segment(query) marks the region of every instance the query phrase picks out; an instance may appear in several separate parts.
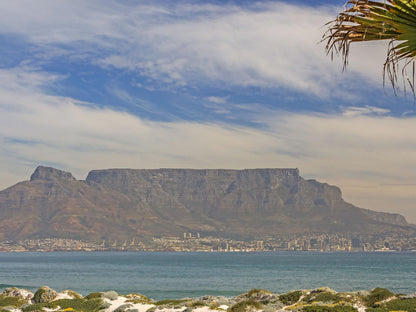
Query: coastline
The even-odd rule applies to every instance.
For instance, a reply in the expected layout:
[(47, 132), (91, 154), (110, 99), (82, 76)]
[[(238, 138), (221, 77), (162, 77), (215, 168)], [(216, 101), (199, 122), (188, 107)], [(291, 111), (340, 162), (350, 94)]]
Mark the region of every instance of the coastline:
[(70, 290), (58, 292), (46, 286), (42, 286), (34, 294), (28, 290), (14, 287), (4, 289), (0, 294), (0, 311), (5, 312), (124, 312), (214, 312), (222, 311), (227, 312), (263, 311), (268, 312), (276, 311), (285, 312), (363, 312), (406, 311), (411, 312), (416, 310), (416, 293), (406, 295), (400, 294), (395, 294), (384, 288), (376, 288), (369, 290), (341, 293), (325, 287), (309, 290), (293, 290), (279, 295), (263, 289), (253, 289), (247, 292), (231, 298), (223, 296), (204, 296), (196, 298), (166, 299), (157, 301), (140, 294), (135, 293), (123, 295), (113, 291), (93, 292), (84, 297), (80, 294)]

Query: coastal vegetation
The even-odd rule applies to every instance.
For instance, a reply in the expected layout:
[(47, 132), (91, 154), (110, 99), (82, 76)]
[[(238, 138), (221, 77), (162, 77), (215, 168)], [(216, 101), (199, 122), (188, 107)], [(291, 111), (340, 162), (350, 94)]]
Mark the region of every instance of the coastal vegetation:
[(399, 299), (395, 299), (388, 302), (378, 304), (376, 307), (371, 307), (367, 308), (367, 312), (382, 312), (399, 311), (416, 312), (416, 298), (397, 298)]
[(249, 309), (253, 309), (259, 310), (263, 308), (263, 306), (260, 302), (256, 301), (253, 299), (249, 299), (247, 300), (241, 301), (235, 304), (228, 309), (227, 312), (244, 312), (248, 310)]
[(133, 293), (134, 294), (129, 294), (125, 296), (127, 298), (126, 302), (136, 304), (148, 304), (152, 302), (153, 301), (149, 298), (141, 294)]
[(40, 311), (48, 309), (63, 311), (96, 312), (100, 310), (103, 305), (104, 301), (98, 298), (91, 299), (87, 299), (84, 298), (80, 299), (61, 299), (49, 302), (50, 303), (37, 303), (30, 305), (26, 306), (21, 310), (24, 312)]
[(19, 308), (23, 305), (27, 303), (27, 301), (26, 300), (19, 297), (11, 297), (4, 295), (0, 295), (0, 310), (2, 310), (2, 308), (10, 306), (10, 307)]
[(327, 291), (323, 291), (321, 292), (315, 293), (311, 293), (304, 298), (303, 301), (309, 303), (317, 302), (330, 303), (337, 303), (343, 300), (343, 298), (340, 294)]
[(365, 299), (366, 306), (371, 307), (375, 305), (377, 303), (387, 299), (394, 296), (394, 294), (387, 289), (383, 288), (376, 288), (371, 291), (371, 292)]
[(302, 294), (302, 291), (298, 290), (296, 290), (279, 296), (280, 301), (288, 305), (298, 302)]
[(351, 306), (347, 306), (339, 305), (331, 306), (311, 305), (312, 306), (307, 306), (303, 307), (302, 312), (354, 312), (358, 311), (357, 309)]
[(84, 297), (78, 293), (68, 290), (59, 293), (45, 286), (38, 289), (34, 294), (27, 290), (16, 288), (7, 288), (0, 293), (0, 312), (213, 312), (217, 311), (228, 312), (271, 312), (275, 311), (294, 312), (384, 312), (400, 311), (416, 312), (416, 294), (404, 295), (394, 294), (386, 288), (375, 288), (370, 291), (362, 291), (343, 293), (339, 293), (327, 287), (308, 290), (296, 290), (281, 294), (277, 294), (264, 289), (253, 289), (240, 295), (230, 298), (219, 296), (205, 296), (198, 298), (168, 299), (156, 301), (140, 294), (135, 293), (124, 295), (119, 294), (115, 291), (97, 292), (90, 293)]

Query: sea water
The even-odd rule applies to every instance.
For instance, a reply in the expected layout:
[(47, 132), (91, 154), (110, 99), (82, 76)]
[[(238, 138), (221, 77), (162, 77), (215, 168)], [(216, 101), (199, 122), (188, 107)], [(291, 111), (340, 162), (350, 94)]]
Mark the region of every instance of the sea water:
[(375, 287), (385, 287), (396, 293), (411, 293), (416, 291), (416, 252), (351, 253), (315, 252), (215, 253), (134, 252), (28, 252), (26, 253), (0, 253), (0, 290), (12, 286), (28, 289), (34, 291), (41, 286), (47, 285), (59, 291), (71, 289), (84, 295), (97, 291), (114, 290), (121, 294), (140, 293), (157, 300), (171, 298), (196, 297), (207, 295), (222, 295), (230, 297), (247, 291), (253, 288), (261, 288), (280, 293), (287, 292), (294, 289), (310, 289), (324, 286), (328, 286), (338, 291), (368, 290)]

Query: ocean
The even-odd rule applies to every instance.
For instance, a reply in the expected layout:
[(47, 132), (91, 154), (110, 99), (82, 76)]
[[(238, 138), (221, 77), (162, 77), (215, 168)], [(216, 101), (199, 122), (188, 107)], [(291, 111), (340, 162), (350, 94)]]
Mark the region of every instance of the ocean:
[(416, 291), (416, 252), (376, 252), (372, 253), (322, 252), (211, 253), (137, 252), (29, 252), (27, 253), (0, 253), (0, 290), (13, 286), (36, 291), (40, 286), (47, 285), (58, 291), (71, 289), (84, 295), (97, 291), (114, 290), (121, 294), (140, 293), (156, 300), (172, 298), (195, 297), (206, 295), (222, 295), (230, 297), (247, 291), (253, 288), (262, 288), (279, 294), (296, 289), (308, 289), (328, 286), (338, 291), (369, 290), (376, 287), (385, 287), (396, 293), (412, 293)]

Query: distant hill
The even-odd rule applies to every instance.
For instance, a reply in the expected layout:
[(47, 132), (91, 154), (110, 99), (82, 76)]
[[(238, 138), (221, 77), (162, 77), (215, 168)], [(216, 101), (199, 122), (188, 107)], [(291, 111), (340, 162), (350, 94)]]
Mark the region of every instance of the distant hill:
[(39, 166), (32, 175), (30, 181), (21, 182), (0, 192), (0, 239), (17, 239), (59, 237), (89, 240), (112, 239), (128, 239), (134, 237), (159, 236), (182, 236), (184, 232), (198, 232), (204, 235), (249, 239), (292, 233), (349, 233), (414, 232), (415, 228), (407, 223), (404, 217), (398, 214), (383, 213), (359, 208), (343, 201), (339, 187), (301, 178), (297, 169), (256, 169), (238, 170), (216, 169), (203, 170), (185, 169), (157, 169), (153, 170), (113, 169), (91, 171), (85, 181), (76, 180), (70, 173), (47, 167)]

